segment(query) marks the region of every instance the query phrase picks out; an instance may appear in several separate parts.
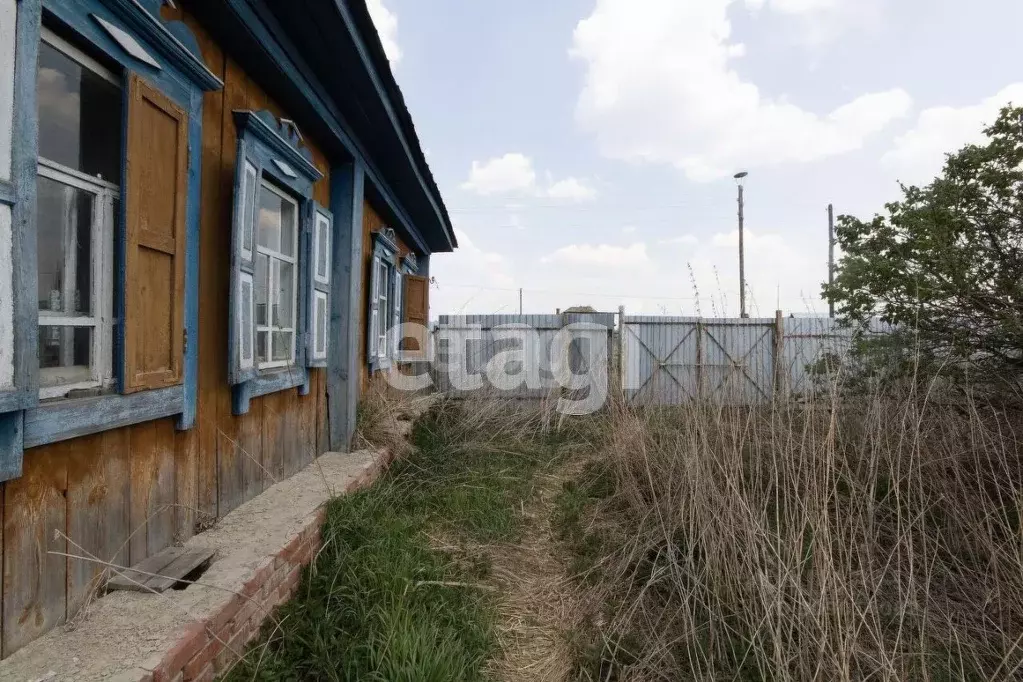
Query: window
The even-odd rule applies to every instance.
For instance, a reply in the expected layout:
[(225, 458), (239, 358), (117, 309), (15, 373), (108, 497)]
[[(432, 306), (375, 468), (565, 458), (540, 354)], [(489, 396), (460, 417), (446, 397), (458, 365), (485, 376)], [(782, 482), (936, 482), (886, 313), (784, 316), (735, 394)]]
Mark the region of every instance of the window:
[(402, 303), (402, 279), (398, 267), (398, 253), (397, 238), (393, 229), (387, 228), (374, 234), (375, 242), (373, 256), (370, 286), (369, 324), (367, 344), (368, 358), (372, 370), (389, 368), (391, 362), (397, 355), (398, 344), (394, 336), (401, 321)]
[(6, 14), (0, 24), (0, 219), (0, 373), (0, 483), (20, 476), (23, 450), (160, 418), (176, 417), (178, 430), (194, 426), (197, 390), (197, 270), (189, 259), (199, 226), (202, 119), (188, 114), (198, 109), (204, 93), (224, 88), (221, 80), (205, 66), (197, 41), (182, 23), (168, 29), (149, 3), (0, 1)]
[(375, 262), (375, 272), (374, 289), (377, 293), (377, 302), (373, 312), (373, 319), (375, 332), (376, 346), (373, 354), (378, 358), (389, 358), (387, 338), (387, 322), (390, 318), (388, 303), (393, 266), (381, 257), (376, 257)]
[(62, 397), (77, 389), (108, 388), (112, 382), (112, 271), (114, 231), (118, 209), (122, 143), (122, 93), (119, 79), (110, 71), (51, 32), (43, 28), (37, 72), (39, 137), (37, 217), (40, 398)]
[(301, 394), (308, 389), (308, 367), (326, 367), (329, 342), (332, 214), (313, 200), (313, 186), (321, 177), (292, 122), (278, 121), (268, 112), (245, 111), (233, 112), (238, 131), (232, 234), (231, 314), (229, 320), (229, 380), (233, 387), (233, 409), (236, 415), (248, 412), (250, 398), (298, 386)]
[(261, 185), (256, 217), (255, 294), (255, 329), (257, 366), (260, 370), (294, 365), (295, 361), (298, 300), (297, 274), (298, 268), (298, 206), (296, 202), (271, 184), (265, 181)]

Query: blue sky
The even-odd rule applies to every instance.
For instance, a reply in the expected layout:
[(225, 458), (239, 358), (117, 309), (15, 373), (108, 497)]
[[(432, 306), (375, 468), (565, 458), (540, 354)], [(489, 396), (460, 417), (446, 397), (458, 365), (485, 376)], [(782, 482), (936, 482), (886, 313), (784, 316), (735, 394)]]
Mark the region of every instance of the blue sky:
[(827, 238), (826, 205), (833, 201), (837, 212), (867, 217), (898, 196), (897, 180), (922, 183), (939, 171), (944, 153), (978, 139), (980, 129), (1009, 99), (1023, 104), (1023, 3), (1010, 0), (592, 0), (368, 0), (463, 248), (432, 259), (431, 314), (516, 312), (522, 286), (525, 312), (548, 312), (574, 305), (642, 313), (738, 315), (738, 281), (735, 170), (746, 170), (746, 264), (751, 314), (770, 317), (778, 306), (788, 313), (826, 312), (818, 294), (826, 273)]

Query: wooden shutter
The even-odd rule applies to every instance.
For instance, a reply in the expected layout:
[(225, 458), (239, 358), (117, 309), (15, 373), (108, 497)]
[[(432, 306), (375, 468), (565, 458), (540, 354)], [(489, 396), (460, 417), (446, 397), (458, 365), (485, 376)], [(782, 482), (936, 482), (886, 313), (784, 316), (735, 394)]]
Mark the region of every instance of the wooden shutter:
[(375, 255), (371, 261), (370, 294), (367, 319), (367, 361), (373, 363), (377, 360), (379, 336), (378, 327), (382, 313), (379, 309), (379, 292), (378, 288), (381, 284), (378, 275), (382, 261), (380, 255)]
[[(405, 283), (405, 323), (421, 325), (424, 330), (428, 324), (428, 297), (429, 287), (427, 278), (418, 276), (406, 275), (404, 279)], [(419, 338), (406, 337), (403, 341), (406, 354), (424, 354), (427, 347), (426, 332), (422, 331)]]
[(127, 393), (180, 384), (183, 378), (186, 230), (186, 204), (188, 153), (188, 116), (184, 110), (133, 73), (129, 79), (129, 96), (127, 132), (126, 215), (124, 350), (123, 391)]
[(307, 367), (325, 367), (328, 359), (327, 351), (329, 343), (330, 309), (331, 243), (333, 220), (330, 212), (315, 202), (310, 202), (311, 218), (308, 222), (310, 232), (309, 239), (308, 270), (309, 304), (307, 331), (308, 342), (306, 351)]
[(256, 377), (256, 357), (255, 317), (256, 313), (255, 266), (255, 239), (254, 232), (259, 193), (261, 188), (262, 168), (257, 156), (249, 153), (249, 146), (241, 136), (237, 145), (233, 199), (231, 267), (231, 298), (229, 310), (228, 377), (232, 386)]

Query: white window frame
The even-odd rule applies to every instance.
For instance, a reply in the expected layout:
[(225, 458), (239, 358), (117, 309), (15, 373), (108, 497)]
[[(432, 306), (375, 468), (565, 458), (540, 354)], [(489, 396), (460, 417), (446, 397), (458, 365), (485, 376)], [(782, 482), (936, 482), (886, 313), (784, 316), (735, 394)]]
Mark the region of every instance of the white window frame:
[(370, 354), (379, 359), (390, 358), (389, 351), (388, 326), (393, 315), (393, 298), (390, 292), (393, 280), (394, 266), (390, 261), (384, 258), (374, 257), (374, 274), (375, 284), (374, 289), (377, 294), (377, 308), (372, 321), (374, 348)]
[[(39, 156), (38, 161), (38, 176), (93, 194), (91, 261), (93, 276), (89, 316), (75, 316), (38, 310), (38, 324), (40, 328), (52, 326), (73, 327), (89, 327), (93, 329), (89, 378), (81, 381), (72, 381), (51, 386), (40, 386), (40, 400), (65, 398), (71, 391), (113, 387), (113, 250), (116, 202), (120, 201), (120, 189), (118, 185), (98, 177), (94, 177)], [(42, 27), (41, 40), (92, 72), (123, 90), (123, 83), (115, 74), (77, 48), (55, 34), (48, 28)], [(67, 371), (67, 367), (49, 368), (39, 367), (40, 384), (46, 383), (46, 377), (58, 375)], [(65, 288), (72, 286), (74, 279), (67, 276), (69, 270), (73, 273), (76, 264), (72, 250), (65, 261)]]
[(74, 45), (58, 35), (46, 26), (41, 26), (41, 40), (85, 68), (123, 90), (124, 85), (123, 80), (112, 71)]
[[(267, 189), (293, 206), (293, 223), (292, 256), (288, 256), (278, 251), (259, 245), (259, 232), (258, 219), (259, 194), (255, 198), (252, 221), (253, 239), (256, 260), (261, 255), (267, 256), (267, 298), (266, 325), (258, 325), (253, 315), (255, 349), (254, 354), (257, 369), (262, 371), (294, 366), (296, 361), (296, 354), (299, 304), (300, 300), (298, 282), (299, 263), (298, 238), (301, 225), (299, 203), (291, 196), (264, 177), (259, 189)], [(291, 327), (279, 327), (272, 325), (274, 308), (279, 302), (273, 265), (274, 259), (292, 265), (292, 291), (293, 295)], [(273, 360), (274, 352), (273, 333), (291, 332), (289, 360)], [(260, 333), (267, 333), (267, 361), (259, 362), (259, 343)], [(253, 297), (259, 284), (254, 280)]]
[(313, 235), (315, 247), (314, 261), (311, 265), (314, 270), (315, 281), (322, 284), (329, 284), (330, 273), (329, 269), (330, 255), (331, 224), (329, 218), (317, 210), (314, 214)]
[(392, 272), (393, 292), (393, 307), (389, 321), (397, 320), (398, 324), (392, 330), (392, 340), (391, 345), (393, 353), (392, 359), (398, 360), (400, 353), (401, 337), (401, 332), (400, 325), (403, 320), (403, 277), (400, 268), (395, 267)]

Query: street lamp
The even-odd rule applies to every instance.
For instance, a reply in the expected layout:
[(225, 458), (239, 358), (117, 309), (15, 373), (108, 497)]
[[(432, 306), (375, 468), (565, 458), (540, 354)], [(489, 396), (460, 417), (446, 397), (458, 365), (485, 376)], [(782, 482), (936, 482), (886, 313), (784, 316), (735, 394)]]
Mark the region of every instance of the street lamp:
[(739, 272), (740, 294), (740, 318), (748, 318), (746, 310), (746, 291), (744, 265), (744, 182), (749, 172), (743, 171), (737, 173), (733, 176), (738, 187), (738, 223), (739, 245)]

